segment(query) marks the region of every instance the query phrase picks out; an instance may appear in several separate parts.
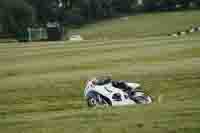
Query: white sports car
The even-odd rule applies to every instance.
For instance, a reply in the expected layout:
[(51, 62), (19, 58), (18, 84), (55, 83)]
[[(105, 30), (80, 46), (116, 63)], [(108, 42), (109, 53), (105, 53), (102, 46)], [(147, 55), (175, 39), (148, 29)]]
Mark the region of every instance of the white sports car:
[(89, 107), (94, 107), (100, 105), (106, 106), (104, 105), (115, 106), (130, 105), (137, 104), (148, 104), (152, 103), (152, 98), (149, 96), (144, 94), (144, 93), (141, 89), (140, 84), (136, 83), (131, 83), (124, 81), (115, 81), (110, 79), (112, 78), (108, 77), (105, 77), (101, 78), (92, 78), (92, 79), (87, 81), (84, 93), (87, 103)]

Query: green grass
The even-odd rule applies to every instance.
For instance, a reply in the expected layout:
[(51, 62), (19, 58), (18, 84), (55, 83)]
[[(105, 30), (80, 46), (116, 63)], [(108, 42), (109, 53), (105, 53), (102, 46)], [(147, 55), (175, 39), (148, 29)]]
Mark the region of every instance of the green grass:
[(83, 37), (84, 38), (88, 40), (94, 40), (98, 39), (100, 40), (104, 39), (106, 40), (113, 39), (117, 39), (138, 38), (152, 36), (164, 36), (170, 33), (171, 33), (188, 29), (192, 26), (199, 26), (200, 24), (200, 11), (196, 10), (198, 11), (185, 11), (158, 13), (150, 13), (142, 14), (138, 15), (128, 16), (129, 20), (121, 20), (120, 18), (116, 18), (112, 20), (107, 20), (105, 21), (87, 25), (85, 27), (78, 30), (74, 30), (73, 32), (78, 33), (80, 33)]
[[(175, 31), (182, 30), (193, 25), (199, 25), (200, 19), (200, 12), (196, 11), (186, 11), (188, 12), (162, 13), (149, 14), (134, 16), (129, 16), (129, 21), (124, 21), (117, 19), (101, 22), (96, 24), (88, 25), (77, 31), (87, 39), (94, 41), (71, 42), (41, 42), (20, 44), (18, 43), (0, 43), (0, 132), (5, 133), (75, 133), (79, 132), (84, 133), (155, 133), (200, 133), (200, 108), (199, 104), (200, 96), (200, 43), (199, 33), (176, 38), (163, 36), (166, 34)], [(88, 78), (107, 73), (112, 74), (114, 79), (124, 79), (140, 83), (143, 87), (154, 99), (154, 103), (146, 106), (140, 105), (123, 107), (101, 108), (89, 109), (84, 101), (83, 94), (85, 82)]]
[[(133, 132), (150, 133), (198, 133), (200, 130), (200, 105), (199, 107), (200, 85), (200, 39), (198, 35), (188, 36), (179, 38), (165, 37), (108, 41), (101, 42), (91, 41), (73, 43), (69, 42), (52, 43), (6, 44), (0, 44), (0, 131), (6, 133), (75, 133), (79, 132), (86, 133), (129, 133)], [(147, 93), (153, 96), (154, 100), (154, 104), (146, 106), (142, 105), (123, 107), (103, 108), (89, 109), (86, 105), (83, 96), (84, 82), (90, 77), (106, 73), (112, 74), (114, 79), (125, 79), (141, 83)]]

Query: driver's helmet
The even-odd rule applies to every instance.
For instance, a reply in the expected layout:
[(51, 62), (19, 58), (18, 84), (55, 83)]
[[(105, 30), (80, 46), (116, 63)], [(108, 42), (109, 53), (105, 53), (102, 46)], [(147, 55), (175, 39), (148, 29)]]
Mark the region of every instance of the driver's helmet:
[(96, 77), (95, 80), (95, 84), (98, 85), (105, 85), (106, 84), (111, 83), (112, 79), (111, 80), (111, 76), (99, 76), (101, 77)]

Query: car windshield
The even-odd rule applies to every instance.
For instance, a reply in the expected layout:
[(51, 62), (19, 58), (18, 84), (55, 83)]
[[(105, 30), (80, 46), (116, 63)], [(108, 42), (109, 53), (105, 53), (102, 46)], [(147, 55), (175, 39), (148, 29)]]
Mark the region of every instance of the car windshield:
[(95, 85), (103, 85), (111, 83), (111, 81), (112, 81), (110, 77), (102, 77), (104, 78), (100, 77), (102, 78), (98, 78), (95, 83), (97, 84)]

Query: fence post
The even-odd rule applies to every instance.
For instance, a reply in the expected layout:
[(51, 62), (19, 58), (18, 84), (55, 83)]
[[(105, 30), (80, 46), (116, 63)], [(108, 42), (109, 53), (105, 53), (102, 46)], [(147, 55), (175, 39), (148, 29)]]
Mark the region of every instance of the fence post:
[(32, 36), (31, 32), (31, 28), (28, 27), (27, 31), (28, 29), (28, 39), (30, 42), (32, 38), (30, 37)]

